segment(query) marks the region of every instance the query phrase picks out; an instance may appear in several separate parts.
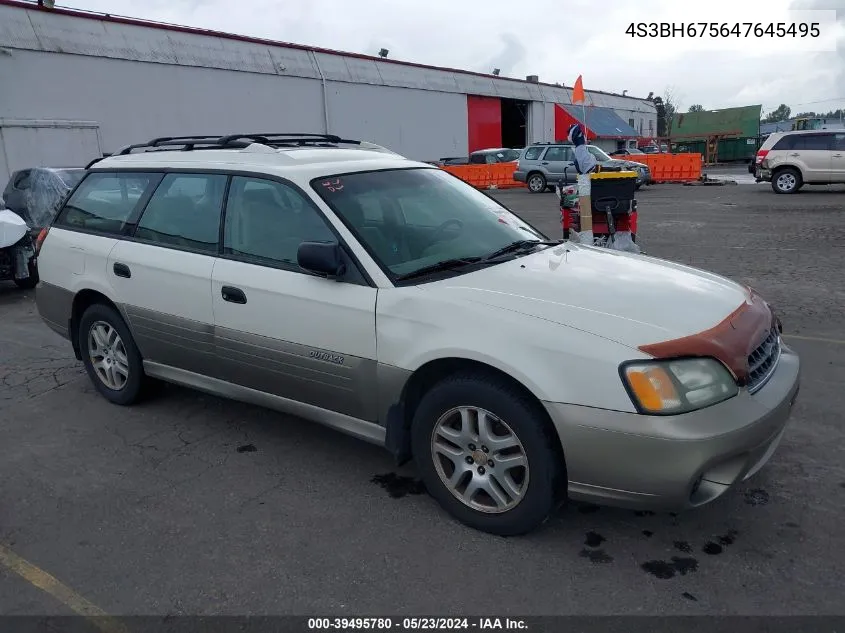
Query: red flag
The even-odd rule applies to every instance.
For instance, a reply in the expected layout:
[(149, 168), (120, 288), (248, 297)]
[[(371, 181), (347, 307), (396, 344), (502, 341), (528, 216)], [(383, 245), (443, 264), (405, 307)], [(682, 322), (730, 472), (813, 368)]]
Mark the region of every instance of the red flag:
[(582, 82), (582, 77), (583, 76), (579, 75), (575, 83), (572, 94), (572, 103), (585, 103), (585, 95)]

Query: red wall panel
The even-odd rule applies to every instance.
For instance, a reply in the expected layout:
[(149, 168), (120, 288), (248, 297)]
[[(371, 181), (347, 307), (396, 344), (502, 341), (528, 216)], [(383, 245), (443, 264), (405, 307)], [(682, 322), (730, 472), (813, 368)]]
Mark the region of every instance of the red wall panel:
[[(555, 118), (555, 141), (567, 141), (568, 130), (571, 125), (577, 123), (583, 127), (583, 123), (575, 118), (565, 109), (556, 104), (554, 108)], [(595, 140), (596, 136), (593, 131), (587, 128), (586, 133), (587, 142)]]
[(468, 140), (469, 152), (489, 148), (499, 148), (502, 144), (502, 132), (501, 103), (500, 98), (471, 95), (467, 95), (468, 129)]

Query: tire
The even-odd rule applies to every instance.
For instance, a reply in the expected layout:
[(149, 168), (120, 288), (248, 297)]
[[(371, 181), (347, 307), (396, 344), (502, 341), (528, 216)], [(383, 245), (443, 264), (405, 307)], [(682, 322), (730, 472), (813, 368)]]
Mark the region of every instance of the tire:
[[(446, 378), (425, 394), (416, 410), (412, 424), (412, 451), (422, 479), (430, 493), (449, 514), (466, 525), (481, 531), (502, 536), (514, 536), (533, 531), (546, 520), (557, 503), (563, 465), (554, 447), (557, 438), (546, 431), (544, 411), (505, 379), (470, 371)], [(482, 489), (470, 493), (470, 485), (491, 485), (499, 498), (498, 502)], [(457, 477), (455, 488), (448, 486), (446, 480), (460, 468), (463, 474)], [(496, 421), (503, 421), (511, 435), (500, 436)], [(479, 413), (494, 424), (485, 424), (488, 434), (478, 426)], [(486, 445), (498, 441), (505, 447), (507, 440), (515, 446), (502, 450)], [(435, 447), (448, 447), (452, 452), (450, 458), (438, 453)], [(450, 422), (468, 431), (461, 439), (459, 431), (446, 424)], [(502, 467), (503, 459), (511, 459), (512, 467)], [(469, 491), (468, 502), (458, 498)], [(469, 421), (466, 425), (462, 423), (463, 411)], [(527, 467), (516, 466), (520, 457)], [(502, 480), (510, 487), (510, 494), (506, 492)], [(447, 431), (452, 440), (443, 438)]]
[(771, 185), (774, 192), (780, 194), (796, 194), (803, 184), (800, 172), (796, 169), (789, 167), (777, 171), (772, 177)]
[(526, 182), (528, 189), (531, 193), (542, 193), (546, 191), (547, 186), (547, 182), (545, 177), (542, 173), (534, 172), (527, 177)]
[[(81, 318), (77, 333), (79, 347), (85, 368), (94, 386), (102, 396), (114, 404), (125, 406), (133, 404), (140, 399), (146, 380), (143, 369), (142, 358), (132, 337), (124, 321), (116, 310), (108, 306), (97, 303), (87, 308)], [(120, 339), (104, 359), (112, 366), (122, 366), (126, 373), (124, 377), (120, 371), (112, 372), (94, 367), (92, 347), (89, 343), (96, 344), (96, 338), (92, 338), (92, 331), (96, 327), (99, 333), (100, 343), (104, 342), (105, 334), (114, 332)], [(108, 377), (114, 378), (117, 382), (110, 385), (105, 382)], [(105, 373), (106, 378), (102, 377), (101, 371)]]

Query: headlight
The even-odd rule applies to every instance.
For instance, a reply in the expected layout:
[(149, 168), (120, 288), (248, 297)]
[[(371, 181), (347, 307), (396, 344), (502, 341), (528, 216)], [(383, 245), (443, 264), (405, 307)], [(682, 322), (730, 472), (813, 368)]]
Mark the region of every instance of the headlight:
[(693, 358), (668, 361), (637, 361), (624, 364), (620, 372), (633, 401), (641, 413), (648, 414), (664, 415), (685, 413), (716, 404), (734, 396), (738, 393), (738, 387), (733, 377), (722, 364), (712, 358)]

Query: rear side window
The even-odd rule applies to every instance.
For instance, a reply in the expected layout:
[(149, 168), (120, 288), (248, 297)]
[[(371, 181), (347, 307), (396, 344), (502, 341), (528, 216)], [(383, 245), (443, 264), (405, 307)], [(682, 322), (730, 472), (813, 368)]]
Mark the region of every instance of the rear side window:
[(819, 150), (823, 151), (832, 149), (833, 135), (827, 134), (806, 134), (802, 135), (794, 134), (785, 136), (778, 141), (772, 149), (775, 150)]
[(56, 221), (57, 226), (109, 234), (121, 234), (142, 198), (161, 176), (157, 174), (130, 172), (123, 173), (96, 172), (88, 175), (75, 191), (63, 208)]
[(542, 154), (545, 148), (543, 147), (530, 147), (525, 153), (524, 159), (529, 160), (538, 160)]
[(227, 179), (226, 175), (172, 173), (165, 176), (148, 203), (139, 221), (134, 235), (136, 239), (174, 248), (217, 254), (221, 211)]
[(835, 134), (835, 138), (834, 149), (837, 151), (841, 151), (845, 150), (845, 133)]
[(484, 154), (472, 154), (469, 159), (470, 164), (484, 164), (488, 155)]

